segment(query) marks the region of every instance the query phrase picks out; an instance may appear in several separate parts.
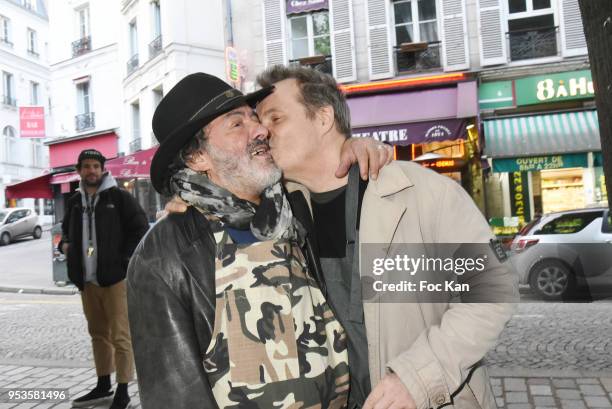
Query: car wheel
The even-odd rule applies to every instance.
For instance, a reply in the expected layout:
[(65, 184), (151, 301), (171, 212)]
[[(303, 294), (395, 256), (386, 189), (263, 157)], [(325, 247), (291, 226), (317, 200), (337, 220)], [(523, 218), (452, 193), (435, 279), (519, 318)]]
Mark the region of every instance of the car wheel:
[(553, 260), (547, 260), (537, 264), (532, 270), (530, 276), (530, 286), (533, 291), (542, 298), (546, 300), (559, 300), (570, 294), (575, 290), (576, 284), (576, 279), (572, 271), (566, 265), (559, 261)]
[(36, 239), (40, 239), (42, 235), (42, 230), (40, 226), (36, 226), (33, 232), (33, 238)]
[(8, 232), (4, 232), (0, 237), (0, 245), (2, 245), (2, 246), (10, 244), (11, 240), (10, 234)]

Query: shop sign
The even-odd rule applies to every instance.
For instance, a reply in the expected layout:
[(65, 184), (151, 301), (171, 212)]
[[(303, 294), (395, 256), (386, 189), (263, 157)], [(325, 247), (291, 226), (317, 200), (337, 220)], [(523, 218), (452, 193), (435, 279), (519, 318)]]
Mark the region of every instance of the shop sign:
[(489, 110), (510, 107), (514, 106), (513, 83), (512, 81), (495, 81), (497, 82), (483, 83), (479, 86), (479, 108), (482, 110)]
[(466, 129), (467, 121), (463, 119), (445, 119), (445, 120), (421, 122), (391, 125), (384, 125), (372, 127), (353, 129), (352, 137), (371, 137), (382, 142), (388, 142), (395, 145), (404, 145), (437, 142), (460, 139), (465, 139), (467, 133)]
[(21, 137), (41, 138), (45, 138), (45, 128), (44, 107), (40, 106), (33, 106), (29, 107), (19, 107), (20, 129), (20, 133)]
[(437, 160), (418, 162), (421, 166), (433, 169), (442, 172), (447, 171), (447, 172), (455, 170), (462, 168), (465, 164), (464, 160), (448, 158), (450, 159), (437, 159)]
[(580, 167), (588, 167), (587, 153), (574, 154), (554, 155), (513, 158), (493, 159), (493, 171), (498, 173), (507, 172), (525, 172), (552, 169)]
[(528, 172), (512, 172), (510, 175), (510, 184), (509, 182), (511, 212), (512, 216), (518, 217), (520, 226), (531, 220), (529, 197), (528, 176)]
[(237, 51), (231, 47), (227, 47), (225, 52), (226, 74), (228, 81), (235, 83), (239, 82), (240, 78), (240, 74), (239, 57)]
[(534, 76), (515, 80), (516, 100), (517, 106), (537, 104), (552, 102), (585, 99), (590, 99), (594, 98), (594, 87), (590, 70), (585, 70), (581, 71), (569, 72), (539, 76)]
[(328, 9), (328, 0), (287, 0), (286, 10), (287, 14), (295, 14), (314, 11), (319, 10)]

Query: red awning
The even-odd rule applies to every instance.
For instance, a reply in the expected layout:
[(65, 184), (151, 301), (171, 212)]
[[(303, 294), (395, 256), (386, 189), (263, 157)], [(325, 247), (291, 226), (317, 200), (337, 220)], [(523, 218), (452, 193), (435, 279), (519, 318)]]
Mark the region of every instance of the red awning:
[(75, 172), (69, 172), (71, 173), (66, 173), (56, 174), (51, 177), (50, 183), (53, 184), (60, 184), (73, 182), (78, 181), (80, 180), (80, 176)]
[(34, 198), (52, 199), (53, 195), (50, 184), (51, 175), (48, 174), (40, 176), (28, 180), (7, 186), (5, 190), (6, 198), (11, 199)]
[(157, 149), (157, 146), (149, 149), (140, 151), (130, 155), (115, 158), (107, 161), (105, 167), (111, 174), (114, 178), (150, 178), (150, 166), (152, 158)]
[(85, 149), (96, 149), (102, 153), (105, 157), (115, 157), (117, 154), (117, 142), (118, 136), (113, 131), (90, 135), (85, 135), (81, 136), (56, 140), (49, 142), (49, 157), (50, 167), (55, 168), (72, 165), (76, 164), (80, 152)]

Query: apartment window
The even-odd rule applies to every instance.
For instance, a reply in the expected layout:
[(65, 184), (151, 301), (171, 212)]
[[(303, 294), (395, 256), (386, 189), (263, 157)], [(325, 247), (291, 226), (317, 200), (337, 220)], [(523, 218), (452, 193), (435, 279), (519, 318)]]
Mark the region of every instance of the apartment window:
[(3, 16), (0, 16), (0, 42), (12, 46), (11, 37), (11, 24), (10, 19), (7, 18)]
[(32, 0), (23, 0), (23, 6), (28, 9), (33, 10), (34, 10), (34, 4)]
[(127, 71), (128, 75), (134, 71), (139, 65), (138, 52), (138, 38), (137, 25), (136, 18), (130, 22), (129, 27), (129, 52), (130, 57), (127, 63)]
[(151, 4), (152, 13), (153, 29), (153, 37), (155, 38), (161, 35), (161, 14), (160, 5), (159, 1), (152, 1)]
[(311, 13), (296, 16), (289, 18), (289, 24), (291, 51), (292, 59), (296, 60), (303, 58), (317, 56), (327, 56), (331, 55), (329, 24), (329, 13), (325, 11)]
[(152, 19), (152, 28), (153, 38), (149, 45), (149, 58), (151, 59), (160, 54), (162, 49), (161, 21), (161, 13), (159, 1), (151, 1)]
[(35, 106), (39, 104), (39, 83), (31, 81), (30, 84), (30, 104)]
[(14, 86), (14, 78), (12, 74), (7, 72), (3, 71), (2, 75), (3, 93), (3, 105), (16, 106), (16, 102)]
[(36, 31), (31, 29), (27, 29), (27, 36), (28, 52), (29, 54), (37, 57), (39, 54), (38, 55), (37, 39), (37, 35)]
[(135, 152), (141, 149), (141, 138), (140, 115), (140, 106), (138, 102), (136, 102), (131, 104), (131, 114), (132, 136), (132, 140), (130, 143), (130, 152)]
[(42, 141), (34, 139), (31, 141), (32, 153), (32, 162), (33, 166), (38, 167), (43, 167), (44, 165), (44, 147)]
[(75, 127), (78, 132), (93, 128), (95, 127), (94, 114), (91, 110), (90, 81), (82, 81), (76, 84), (77, 98), (77, 114), (75, 118), (76, 123)]
[(555, 24), (555, 16), (552, 7), (551, 0), (508, 0), (508, 38), (510, 49), (510, 57), (512, 61), (516, 61), (554, 56), (558, 55), (558, 28)]
[(393, 18), (396, 64), (398, 72), (430, 70), (441, 67), (440, 56), (440, 44), (438, 34), (438, 26), (436, 4), (434, 0), (399, 0), (393, 2)]
[(86, 114), (90, 112), (90, 85), (89, 81), (79, 83), (76, 87), (77, 89), (77, 106), (79, 114)]
[(3, 130), (3, 136), (5, 144), (5, 162), (17, 162), (17, 138), (15, 129), (11, 126), (6, 126)]
[(85, 6), (80, 8), (76, 10), (78, 29), (79, 38), (85, 38), (90, 35), (89, 16), (89, 7)]

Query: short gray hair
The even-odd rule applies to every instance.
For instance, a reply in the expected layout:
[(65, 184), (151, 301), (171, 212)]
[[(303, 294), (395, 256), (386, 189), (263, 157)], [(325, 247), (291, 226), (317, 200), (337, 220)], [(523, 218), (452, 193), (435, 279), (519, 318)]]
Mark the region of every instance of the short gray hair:
[(331, 106), (334, 110), (335, 124), (337, 131), (347, 138), (351, 136), (350, 113), (349, 109), (344, 93), (339, 89), (336, 81), (332, 76), (311, 68), (297, 65), (288, 67), (280, 65), (276, 65), (268, 68), (257, 76), (257, 82), (259, 86), (266, 87), (287, 79), (295, 79), (301, 91), (301, 103), (305, 107), (307, 115), (310, 119), (314, 118), (317, 110), (326, 106)]

